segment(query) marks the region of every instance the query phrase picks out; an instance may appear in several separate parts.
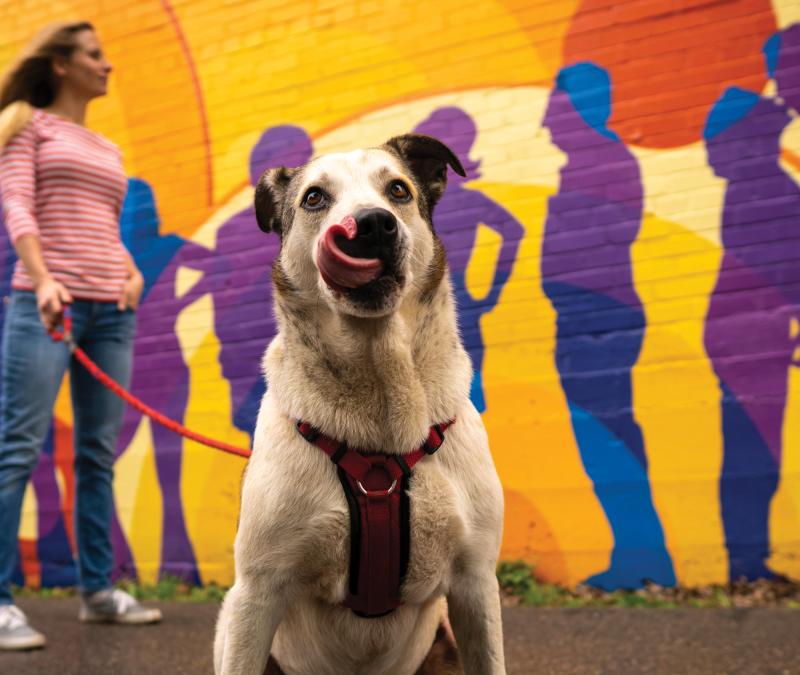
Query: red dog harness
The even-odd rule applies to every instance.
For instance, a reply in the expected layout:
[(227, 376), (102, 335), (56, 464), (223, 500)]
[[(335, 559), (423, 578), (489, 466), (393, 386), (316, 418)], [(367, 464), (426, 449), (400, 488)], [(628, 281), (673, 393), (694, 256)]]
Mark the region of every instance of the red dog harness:
[(408, 483), (413, 468), (424, 456), (435, 453), (444, 441), (444, 430), (455, 422), (453, 421), (430, 427), (428, 439), (419, 448), (407, 454), (368, 453), (348, 448), (346, 443), (337, 441), (323, 434), (306, 422), (297, 422), (297, 429), (304, 438), (324, 451), (337, 467), (337, 474), (344, 490), (350, 512), (351, 538), (349, 581), (349, 592), (343, 604), (361, 617), (372, 618), (389, 614), (401, 604), (400, 589), (407, 570), (410, 546)]

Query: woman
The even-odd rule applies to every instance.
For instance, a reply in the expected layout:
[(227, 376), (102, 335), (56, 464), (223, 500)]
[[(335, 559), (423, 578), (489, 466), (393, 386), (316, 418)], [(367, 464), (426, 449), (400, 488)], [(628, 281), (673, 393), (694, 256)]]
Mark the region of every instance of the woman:
[(159, 610), (142, 608), (131, 596), (111, 587), (112, 549), (109, 533), (113, 506), (112, 483), (114, 450), (124, 405), (72, 359), (65, 344), (52, 342), (46, 331), (59, 323), (66, 304), (71, 304), (74, 339), (101, 368), (126, 387), (129, 380), (136, 307), (143, 289), (143, 278), (120, 241), (119, 214), (127, 186), (118, 148), (83, 125), (88, 102), (106, 93), (110, 67), (91, 24), (84, 22), (51, 26), (42, 31), (13, 66), (0, 87), (0, 143), (4, 144), (0, 165), (0, 188), (8, 233), (19, 257), (12, 281), (12, 292), (5, 319), (2, 348), (2, 429), (0, 433), (0, 649), (25, 649), (44, 645), (44, 637), (28, 625), (23, 613), (13, 605), (10, 589), (22, 499), (50, 425), (53, 404), (65, 372), (69, 367), (74, 420), (78, 568), (82, 598), (80, 620), (146, 624), (161, 619)]

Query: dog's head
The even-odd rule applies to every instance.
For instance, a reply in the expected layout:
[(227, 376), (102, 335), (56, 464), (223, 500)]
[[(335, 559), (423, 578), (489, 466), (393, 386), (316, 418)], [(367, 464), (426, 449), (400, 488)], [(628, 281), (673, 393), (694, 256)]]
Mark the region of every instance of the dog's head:
[(410, 134), (393, 138), (378, 148), (322, 156), (297, 169), (278, 168), (267, 171), (260, 179), (256, 188), (255, 203), (257, 219), (261, 229), (267, 232), (277, 232), (281, 238), (281, 256), (274, 269), (274, 278), (279, 291), (305, 293), (318, 291), (335, 310), (358, 316), (380, 316), (393, 311), (410, 287), (424, 288), (428, 278), (438, 282), (444, 270), (444, 254), (433, 230), (432, 213), (434, 206), (445, 190), (448, 164), (463, 177), (464, 171), (458, 159), (446, 145), (428, 136)]

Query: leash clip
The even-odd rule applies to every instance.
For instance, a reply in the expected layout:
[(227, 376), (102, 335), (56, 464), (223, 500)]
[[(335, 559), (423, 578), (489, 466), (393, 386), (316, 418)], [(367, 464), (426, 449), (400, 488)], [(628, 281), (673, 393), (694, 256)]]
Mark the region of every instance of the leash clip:
[(72, 330), (72, 318), (70, 305), (65, 304), (62, 314), (61, 325), (63, 329), (54, 328), (49, 331), (51, 338), (56, 342), (64, 342), (71, 346), (73, 345)]

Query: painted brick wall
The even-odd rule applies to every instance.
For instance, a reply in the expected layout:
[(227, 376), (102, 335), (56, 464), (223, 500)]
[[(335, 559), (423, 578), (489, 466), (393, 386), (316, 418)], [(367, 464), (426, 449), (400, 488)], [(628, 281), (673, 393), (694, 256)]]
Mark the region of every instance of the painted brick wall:
[[(115, 70), (109, 95), (91, 107), (90, 125), (121, 146), (132, 181), (122, 218), (123, 237), (147, 278), (147, 294), (140, 310), (133, 391), (147, 402), (204, 434), (247, 447), (262, 386), (259, 357), (274, 332), (268, 271), (279, 242), (257, 230), (251, 205), (254, 179), (267, 167), (302, 163), (314, 154), (375, 144), (411, 129), (437, 135), (455, 150), (470, 169), (466, 182), (454, 177), (434, 217), (446, 246), (461, 313), (459, 323), (475, 369), (471, 398), (484, 416), (507, 500), (503, 559), (526, 558), (547, 581), (635, 587), (644, 579), (689, 585), (777, 573), (800, 578), (800, 128), (800, 6), (790, 0), (733, 0), (724, 3), (598, 0), (437, 2), (195, 0), (19, 1), (0, 3), (0, 64), (6, 66), (35, 29), (50, 20), (79, 16), (94, 22)], [(117, 452), (115, 536), (117, 572), (152, 580), (163, 571), (199, 581), (230, 582), (242, 460), (183, 441), (129, 411)], [(71, 417), (66, 387), (58, 399), (53, 430), (25, 499), (19, 581), (57, 585), (75, 581)], [(12, 257), (4, 234), (1, 248), (3, 294), (8, 294)]]

